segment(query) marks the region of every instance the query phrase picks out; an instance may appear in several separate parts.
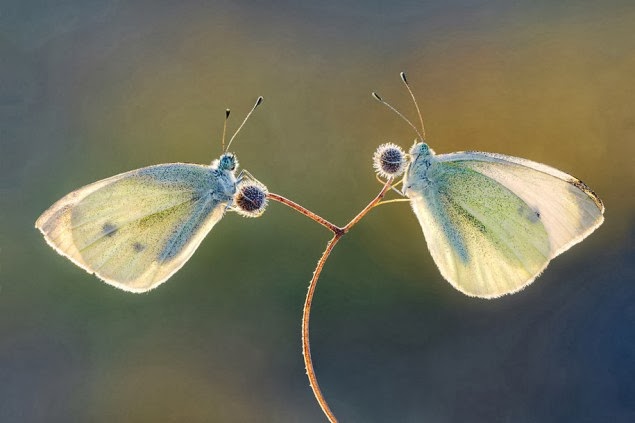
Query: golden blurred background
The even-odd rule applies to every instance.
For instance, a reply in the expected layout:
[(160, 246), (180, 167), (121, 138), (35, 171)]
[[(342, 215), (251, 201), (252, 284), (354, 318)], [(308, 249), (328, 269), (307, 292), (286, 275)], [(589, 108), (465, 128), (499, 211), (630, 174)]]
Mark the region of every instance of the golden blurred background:
[(287, 196), (337, 224), (345, 224), (379, 191), (370, 160), (377, 145), (390, 140), (408, 149), (415, 137), (410, 128), (369, 96), (373, 89), (414, 120), (414, 109), (397, 75), (405, 70), (423, 111), (429, 143), (438, 153), (466, 150), (499, 152), (548, 164), (583, 179), (606, 203), (606, 222), (595, 234), (556, 260), (534, 284), (518, 294), (489, 302), (465, 297), (442, 279), (429, 254), (418, 223), (405, 202), (374, 209), (336, 248), (325, 269), (314, 302), (312, 345), (317, 374), (326, 397), (341, 422), (495, 422), (632, 421), (635, 415), (635, 295), (635, 165), (635, 5), (631, 2), (547, 1), (293, 1), (133, 2), (107, 1), (25, 2), (8, 0), (0, 4), (0, 138), (1, 145), (0, 322), (0, 422), (126, 421), (251, 422), (325, 422), (308, 386), (301, 357), (300, 317), (308, 280), (330, 234), (311, 221), (274, 202), (260, 219), (245, 219), (230, 213), (218, 224), (184, 268), (160, 288), (145, 295), (128, 294), (105, 285), (53, 252), (33, 227), (38, 215), (63, 195), (83, 185), (131, 169), (166, 162), (208, 163), (219, 156), (224, 110), (231, 107), (230, 134), (260, 94), (266, 99), (232, 146), (242, 165), (275, 192)]

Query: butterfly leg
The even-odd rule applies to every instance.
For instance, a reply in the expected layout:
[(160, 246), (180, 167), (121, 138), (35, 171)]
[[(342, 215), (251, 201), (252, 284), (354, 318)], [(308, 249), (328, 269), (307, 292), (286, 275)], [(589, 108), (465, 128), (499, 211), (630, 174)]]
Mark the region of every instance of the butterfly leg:
[(397, 198), (399, 199), (394, 199), (381, 201), (374, 206), (377, 206), (391, 203), (404, 202), (408, 202), (412, 201), (408, 198)]
[(229, 202), (228, 202), (225, 208), (225, 212), (230, 211), (237, 211), (237, 208), (234, 206), (232, 201), (231, 201)]
[[(391, 189), (402, 197), (405, 195), (400, 191), (395, 188), (395, 186), (403, 181), (403, 179), (394, 184), (393, 183), (390, 187)], [(379, 176), (380, 175), (375, 175), (378, 182), (382, 185), (386, 184), (385, 183)]]
[(237, 183), (241, 182), (245, 177), (246, 176), (250, 179), (264, 186), (264, 184), (263, 184), (257, 179), (248, 171), (246, 169), (242, 169), (237, 177)]

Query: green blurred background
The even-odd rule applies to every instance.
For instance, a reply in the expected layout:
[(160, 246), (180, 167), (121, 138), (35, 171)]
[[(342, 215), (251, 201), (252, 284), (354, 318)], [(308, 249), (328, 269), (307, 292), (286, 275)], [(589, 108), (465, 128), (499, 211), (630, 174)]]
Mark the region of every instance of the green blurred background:
[(1, 142), (0, 323), (0, 422), (160, 422), (324, 422), (307, 384), (300, 347), (300, 317), (308, 280), (330, 233), (304, 217), (274, 202), (260, 219), (244, 219), (230, 212), (214, 229), (185, 267), (158, 289), (146, 295), (129, 294), (103, 284), (51, 250), (33, 225), (40, 213), (65, 194), (85, 184), (134, 168), (165, 162), (208, 163), (219, 155), (224, 109), (232, 108), (231, 131), (260, 94), (266, 100), (233, 145), (242, 165), (270, 188), (343, 225), (378, 192), (370, 160), (377, 145), (390, 140), (408, 148), (414, 138), (409, 128), (369, 96), (374, 89), (412, 118), (413, 108), (397, 74), (405, 69), (422, 106), (430, 145), (441, 153), (468, 149), (499, 152), (549, 164), (585, 180), (606, 203), (606, 223), (592, 236), (553, 262), (543, 276), (521, 293), (488, 302), (463, 296), (442, 279), (429, 254), (419, 225), (406, 203), (380, 207), (367, 216), (336, 248), (319, 284), (313, 310), (312, 343), (317, 375), (327, 399), (342, 422), (560, 422), (633, 421), (635, 417), (635, 194), (635, 4), (631, 1), (336, 1), (148, 2), (98, 1), (0, 1), (0, 138)]

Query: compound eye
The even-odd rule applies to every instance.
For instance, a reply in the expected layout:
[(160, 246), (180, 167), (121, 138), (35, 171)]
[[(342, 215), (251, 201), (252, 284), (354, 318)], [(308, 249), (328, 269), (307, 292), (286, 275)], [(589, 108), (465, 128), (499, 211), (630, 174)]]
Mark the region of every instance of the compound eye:
[(234, 155), (230, 153), (225, 153), (220, 157), (219, 164), (219, 168), (223, 170), (228, 170), (233, 171), (237, 168), (238, 164), (236, 159)]
[(239, 214), (246, 217), (259, 217), (265, 210), (268, 203), (268, 191), (266, 187), (260, 183), (253, 181), (247, 181), (238, 183), (237, 192), (234, 202)]
[(373, 156), (373, 166), (378, 175), (384, 178), (392, 178), (401, 175), (405, 169), (407, 161), (405, 152), (398, 146), (392, 143), (387, 143), (379, 146)]

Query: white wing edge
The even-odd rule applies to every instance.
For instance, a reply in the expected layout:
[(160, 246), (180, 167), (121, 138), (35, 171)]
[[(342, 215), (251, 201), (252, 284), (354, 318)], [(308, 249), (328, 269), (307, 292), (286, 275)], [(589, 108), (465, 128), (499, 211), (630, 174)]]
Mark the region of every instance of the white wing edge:
[[(124, 291), (135, 293), (142, 293), (147, 292), (155, 288), (167, 280), (187, 262), (208, 232), (219, 221), (223, 214), (217, 219), (209, 219), (214, 221), (207, 231), (202, 230), (210, 224), (209, 220), (201, 230), (203, 236), (194, 238), (191, 244), (194, 248), (185, 249), (180, 256), (187, 252), (187, 255), (181, 265), (176, 267), (168, 274), (159, 280), (153, 282), (149, 287), (139, 288), (129, 286), (96, 274), (87, 264), (77, 258), (71, 256), (64, 251), (58, 248), (47, 232), (45, 226), (50, 223), (54, 223), (54, 219), (59, 219), (65, 211), (72, 207), (97, 190), (143, 169), (168, 165), (168, 164), (159, 164), (138, 169), (122, 173), (93, 183), (82, 187), (66, 195), (56, 202), (50, 207), (39, 217), (35, 223), (35, 227), (42, 233), (47, 244), (59, 254), (65, 257), (88, 273), (97, 277), (101, 280), (108, 284)], [(204, 165), (178, 162), (169, 164), (184, 164), (208, 167)], [(81, 254), (77, 250), (77, 257), (81, 257)]]
[(502, 297), (506, 295), (511, 295), (519, 292), (523, 290), (528, 286), (534, 282), (544, 271), (555, 256), (548, 260), (547, 260), (543, 267), (541, 267), (533, 277), (529, 279), (523, 284), (512, 290), (503, 292), (499, 294), (483, 295), (478, 295), (464, 291), (460, 286), (441, 272), (441, 269), (439, 269), (445, 279), (456, 289), (465, 295), (471, 297), (475, 298), (490, 299), (494, 299)]
[[(534, 276), (526, 281), (525, 283), (510, 291), (506, 291), (499, 294), (483, 295), (474, 294), (463, 289), (460, 284), (457, 283), (452, 276), (448, 274), (442, 266), (437, 265), (429, 243), (426, 237), (426, 244), (436, 266), (444, 279), (453, 287), (458, 291), (467, 296), (473, 298), (492, 299), (499, 298), (506, 295), (510, 295), (518, 292), (524, 289), (539, 277), (548, 265), (553, 257), (549, 259), (545, 262), (544, 266), (540, 268)], [(411, 206), (415, 215), (419, 219), (419, 215), (415, 208), (415, 202), (423, 202), (422, 197), (417, 199), (411, 199)], [(424, 211), (427, 207), (422, 204), (421, 207)], [(424, 238), (426, 235), (424, 230), (424, 232)], [(423, 230), (423, 225), (421, 225), (421, 226)]]
[[(446, 162), (467, 160), (504, 163), (509, 162), (529, 168), (549, 175), (557, 178), (574, 186), (585, 193), (595, 204), (599, 208), (600, 214), (598, 220), (591, 225), (583, 232), (578, 236), (573, 238), (554, 252), (543, 268), (531, 279), (517, 290), (508, 293), (512, 294), (519, 291), (534, 281), (544, 270), (551, 260), (569, 249), (583, 240), (598, 228), (604, 221), (604, 215), (605, 208), (601, 199), (596, 195), (594, 191), (583, 182), (575, 177), (557, 169), (544, 164), (521, 158), (500, 154), (475, 151), (464, 151), (453, 153), (443, 154), (435, 156), (437, 160)], [(484, 298), (497, 298), (495, 297), (481, 297)]]
[[(58, 225), (65, 214), (86, 197), (96, 191), (133, 173), (139, 170), (134, 170), (123, 173), (89, 184), (70, 193), (63, 197), (46, 210), (36, 221), (35, 226), (43, 235), (46, 242), (52, 248), (59, 254), (65, 257), (79, 267), (83, 269), (91, 275), (95, 275), (105, 282), (111, 285), (128, 292), (140, 293), (146, 291), (127, 286), (112, 280), (100, 277), (85, 263), (78, 258), (82, 256), (77, 249), (74, 256), (59, 248), (50, 236), (51, 231)], [(49, 231), (47, 226), (51, 226)]]
[(573, 176), (557, 169), (544, 164), (521, 158), (501, 154), (475, 151), (464, 151), (460, 152), (436, 155), (435, 158), (440, 161), (448, 162), (452, 161), (475, 160), (479, 160), (489, 162), (497, 162), (502, 163), (509, 162), (529, 168), (552, 176), (562, 180), (576, 187), (586, 193), (596, 204), (602, 215), (605, 210), (603, 202), (585, 183)]

